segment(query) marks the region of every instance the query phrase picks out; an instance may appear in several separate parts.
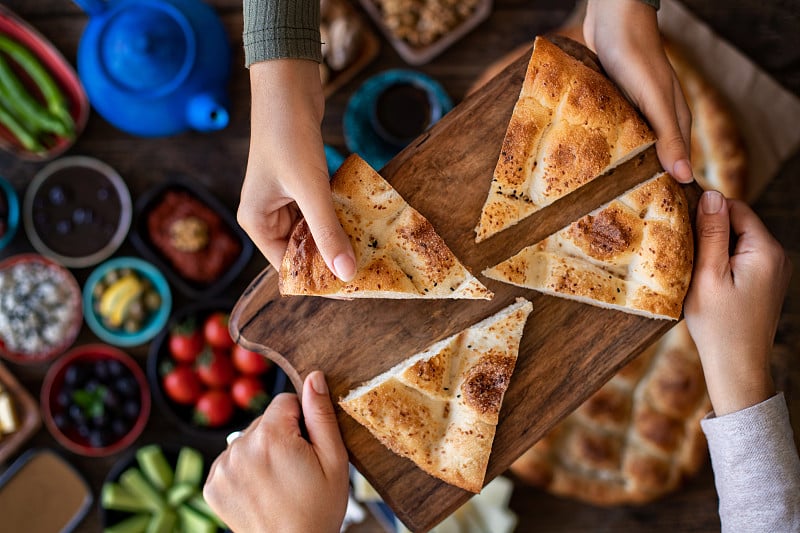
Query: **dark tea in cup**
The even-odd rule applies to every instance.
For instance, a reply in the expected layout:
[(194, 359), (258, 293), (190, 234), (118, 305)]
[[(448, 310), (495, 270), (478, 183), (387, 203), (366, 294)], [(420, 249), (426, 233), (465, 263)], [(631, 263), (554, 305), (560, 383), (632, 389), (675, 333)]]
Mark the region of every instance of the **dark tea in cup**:
[(398, 146), (404, 146), (422, 133), (434, 122), (440, 118), (441, 112), (437, 103), (428, 90), (412, 82), (402, 81), (386, 87), (376, 98), (373, 113), (373, 126), (378, 135), (388, 142)]

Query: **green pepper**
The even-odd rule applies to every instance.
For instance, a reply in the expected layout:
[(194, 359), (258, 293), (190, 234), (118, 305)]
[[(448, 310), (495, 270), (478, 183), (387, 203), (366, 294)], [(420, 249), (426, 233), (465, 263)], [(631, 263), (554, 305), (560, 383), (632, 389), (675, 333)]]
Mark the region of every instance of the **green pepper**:
[(41, 152), (45, 149), (34, 136), (23, 126), (19, 122), (13, 114), (9, 112), (6, 108), (0, 105), (0, 123), (8, 129), (19, 141), (26, 150), (37, 153)]
[(50, 132), (62, 137), (69, 137), (72, 133), (59, 119), (51, 115), (28, 91), (17, 77), (5, 59), (0, 55), (0, 91), (7, 101), (13, 102), (14, 107), (9, 109), (23, 122), (40, 133)]
[(16, 41), (4, 35), (0, 35), (0, 51), (4, 52), (16, 62), (31, 78), (38, 87), (45, 99), (48, 109), (54, 116), (58, 117), (69, 131), (74, 132), (75, 126), (66, 101), (62, 92), (47, 70), (41, 64), (30, 50)]

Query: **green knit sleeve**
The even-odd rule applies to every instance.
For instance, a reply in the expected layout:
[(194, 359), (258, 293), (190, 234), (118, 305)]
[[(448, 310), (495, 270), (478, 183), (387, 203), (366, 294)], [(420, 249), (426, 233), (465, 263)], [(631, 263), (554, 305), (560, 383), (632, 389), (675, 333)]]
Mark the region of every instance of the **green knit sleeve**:
[(272, 59), (285, 58), (308, 59), (321, 62), (320, 15), (320, 0), (243, 0), (244, 29), (243, 34), (246, 67), (256, 62)]

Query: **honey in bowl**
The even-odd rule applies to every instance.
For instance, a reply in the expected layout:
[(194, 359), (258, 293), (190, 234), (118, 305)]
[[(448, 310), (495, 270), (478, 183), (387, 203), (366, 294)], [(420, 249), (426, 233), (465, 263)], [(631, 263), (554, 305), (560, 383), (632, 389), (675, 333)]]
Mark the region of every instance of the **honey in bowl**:
[(437, 114), (432, 103), (432, 98), (427, 90), (411, 82), (400, 82), (389, 86), (376, 97), (373, 121), (373, 125), (377, 133), (386, 141), (397, 146), (404, 146), (425, 131), (431, 124)]

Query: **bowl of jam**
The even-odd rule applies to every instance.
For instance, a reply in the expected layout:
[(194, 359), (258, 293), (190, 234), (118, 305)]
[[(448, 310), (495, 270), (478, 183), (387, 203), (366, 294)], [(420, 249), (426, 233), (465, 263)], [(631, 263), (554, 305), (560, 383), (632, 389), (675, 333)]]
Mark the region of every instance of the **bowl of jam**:
[(130, 194), (123, 180), (113, 168), (97, 159), (81, 156), (75, 156), (58, 159), (38, 172), (32, 181), (25, 196), (23, 211), (24, 227), (31, 243), (38, 252), (70, 268), (80, 268), (92, 266), (106, 259), (114, 253), (126, 238), (131, 223), (132, 207)]

